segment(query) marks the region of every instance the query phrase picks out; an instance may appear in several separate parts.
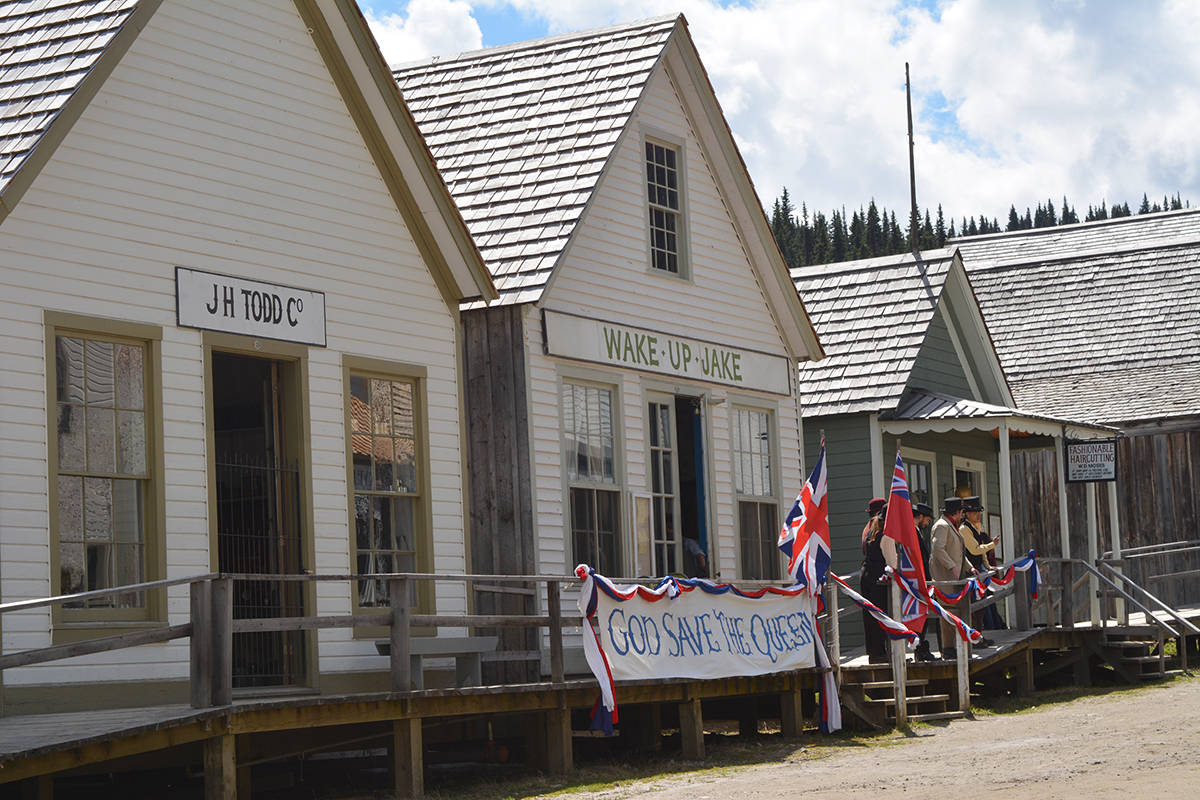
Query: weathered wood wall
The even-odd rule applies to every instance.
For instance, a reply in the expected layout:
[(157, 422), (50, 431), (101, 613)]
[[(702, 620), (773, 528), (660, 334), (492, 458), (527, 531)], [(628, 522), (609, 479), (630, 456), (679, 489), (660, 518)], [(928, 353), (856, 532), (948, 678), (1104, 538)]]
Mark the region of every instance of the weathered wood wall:
[[(523, 323), (520, 305), (467, 311), (462, 314), (467, 432), (466, 461), (469, 489), (469, 531), (471, 570), (474, 574), (537, 574), (530, 471), (529, 430)], [(518, 682), (538, 679), (539, 661), (519, 658), (538, 649), (536, 631), (514, 628), (492, 631), (500, 640), (497, 650), (513, 654), (513, 660), (485, 664), (484, 683)], [(532, 583), (524, 592), (508, 583), (506, 592), (476, 591), (476, 614), (534, 614), (537, 602)]]
[[(1200, 539), (1200, 427), (1194, 430), (1138, 434), (1118, 440), (1118, 517), (1122, 549), (1164, 543)], [(1056, 466), (1054, 450), (1013, 451), (1012, 462), (1014, 481), (1014, 521), (1019, 541), (1029, 541), (1041, 556), (1061, 556)], [(1085, 484), (1068, 484), (1068, 509), (1072, 557), (1087, 557), (1086, 495)], [(1130, 564), (1129, 574), (1160, 574), (1200, 568), (1196, 554), (1138, 560)], [(1146, 587), (1170, 604), (1200, 601), (1200, 582), (1194, 578), (1161, 582)], [(1101, 483), (1098, 487), (1098, 522), (1101, 552), (1112, 550), (1106, 487)]]

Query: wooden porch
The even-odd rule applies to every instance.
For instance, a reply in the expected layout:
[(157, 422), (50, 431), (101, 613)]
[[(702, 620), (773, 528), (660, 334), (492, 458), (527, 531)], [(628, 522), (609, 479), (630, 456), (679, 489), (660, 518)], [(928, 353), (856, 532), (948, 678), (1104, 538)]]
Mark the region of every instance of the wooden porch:
[[(211, 588), (196, 591), (192, 622), (165, 629), (159, 636), (193, 636), (192, 704), (0, 717), (0, 784), (21, 785), (35, 798), (52, 798), (55, 785), (86, 775), (170, 768), (202, 774), (205, 798), (251, 797), (256, 769), (325, 752), (369, 749), (387, 753), (396, 797), (422, 797), (429, 745), (492, 740), (493, 728), (516, 740), (527, 764), (559, 774), (573, 769), (575, 739), (588, 736), (589, 713), (599, 693), (595, 679), (567, 671), (557, 593), (565, 578), (526, 576), (388, 576), (388, 580), (486, 580), (487, 586), (513, 580), (545, 584), (548, 614), (501, 619), (495, 616), (435, 617), (412, 614), (403, 604), (358, 618), (312, 617), (253, 622), (255, 628), (286, 626), (308, 628), (391, 624), (390, 643), (393, 691), (244, 698), (228, 696), (227, 674), (213, 658), (228, 659), (228, 652), (213, 636), (228, 638), (237, 627), (226, 611), (211, 613), (223, 600), (218, 584), (235, 576), (200, 576)], [(1053, 602), (1055, 585), (1043, 585), (1044, 609), (1029, 608), (1024, 628), (986, 632), (994, 645), (971, 652), (961, 646), (959, 661), (868, 663), (862, 651), (840, 652), (836, 624), (828, 615), (823, 624), (836, 660), (845, 719), (850, 726), (871, 728), (964, 715), (978, 696), (1025, 693), (1064, 681), (1085, 685), (1094, 679), (1133, 682), (1184, 667), (1198, 660), (1200, 605), (1156, 613), (1128, 595), (1128, 617), (1077, 620), (1066, 591), (1067, 609)], [(778, 719), (782, 734), (793, 737), (815, 722), (819, 669), (716, 680), (658, 680), (619, 684), (620, 735), (638, 749), (662, 747), (664, 729), (677, 730), (679, 746), (685, 758), (704, 758), (704, 730), (718, 720), (734, 722), (740, 731), (757, 731), (759, 719)], [(411, 671), (415, 664), (406, 626), (415, 624), (493, 631), (507, 624), (545, 629), (551, 676), (541, 682), (420, 690)], [(61, 647), (0, 656), (0, 668), (79, 654)], [(76, 643), (69, 648), (115, 649), (140, 643), (125, 640), (106, 644)], [(296, 576), (300, 579), (356, 580), (360, 576)], [(48, 602), (26, 601), (0, 607), (6, 611)], [(1067, 586), (1074, 585), (1071, 568), (1058, 570)], [(1057, 612), (1058, 624), (1037, 618)], [(1165, 645), (1177, 631), (1173, 654)]]

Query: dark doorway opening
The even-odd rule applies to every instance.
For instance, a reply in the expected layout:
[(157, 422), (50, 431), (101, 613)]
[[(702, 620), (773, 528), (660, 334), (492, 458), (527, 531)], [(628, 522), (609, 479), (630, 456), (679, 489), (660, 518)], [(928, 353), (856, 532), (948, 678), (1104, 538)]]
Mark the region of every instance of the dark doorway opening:
[[(685, 574), (691, 577), (708, 577), (707, 544), (707, 520), (706, 511), (703, 407), (699, 397), (675, 396), (676, 439), (678, 447), (680, 521), (684, 541), (683, 564)], [(693, 540), (694, 545), (689, 545), (688, 539)]]
[[(215, 460), (218, 569), (224, 573), (277, 575), (300, 574), (304, 569), (301, 503), (301, 472), (295, 450), (299, 431), (293, 363), (213, 351), (211, 358), (214, 450)], [(306, 642), (303, 631), (235, 633), (233, 637), (233, 687), (238, 688), (299, 686), (306, 678)], [(304, 615), (303, 583), (264, 579), (234, 581), (233, 612), (234, 619), (272, 618)]]

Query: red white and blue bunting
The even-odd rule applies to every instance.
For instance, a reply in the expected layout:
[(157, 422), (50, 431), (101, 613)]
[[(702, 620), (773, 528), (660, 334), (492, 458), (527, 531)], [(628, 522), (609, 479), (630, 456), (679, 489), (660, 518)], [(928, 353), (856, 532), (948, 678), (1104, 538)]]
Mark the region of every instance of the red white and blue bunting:
[[(615, 681), (663, 678), (689, 678), (704, 679), (764, 674), (814, 667), (820, 660), (828, 664), (815, 622), (817, 601), (801, 586), (787, 588), (767, 587), (749, 591), (700, 579), (665, 577), (653, 588), (637, 585), (619, 586), (587, 565), (579, 565), (574, 572), (584, 583), (579, 600), (579, 610), (584, 619), (584, 650), (588, 664), (600, 684), (601, 696), (592, 725), (608, 731), (617, 720)], [(837, 711), (822, 713), (824, 725), (840, 725)]]

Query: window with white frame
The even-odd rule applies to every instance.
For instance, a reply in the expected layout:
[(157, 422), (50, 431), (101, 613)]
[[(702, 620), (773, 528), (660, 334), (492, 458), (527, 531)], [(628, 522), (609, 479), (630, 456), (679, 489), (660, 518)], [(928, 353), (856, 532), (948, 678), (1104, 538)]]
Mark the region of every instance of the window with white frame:
[(620, 544), (620, 493), (616, 473), (613, 390), (608, 387), (564, 380), (561, 391), (563, 429), (563, 451), (569, 490), (569, 526), (574, 563), (586, 563), (605, 575), (621, 575)]
[(734, 408), (732, 452), (734, 487), (736, 493), (742, 577), (748, 579), (774, 580), (780, 577), (780, 554), (777, 548), (779, 509), (774, 487), (772, 454), (773, 426), (770, 412), (756, 409)]
[(682, 233), (682, 212), (679, 169), (680, 153), (678, 148), (652, 141), (645, 141), (645, 147), (650, 239), (651, 267), (671, 274), (679, 274), (682, 257), (681, 239)]

